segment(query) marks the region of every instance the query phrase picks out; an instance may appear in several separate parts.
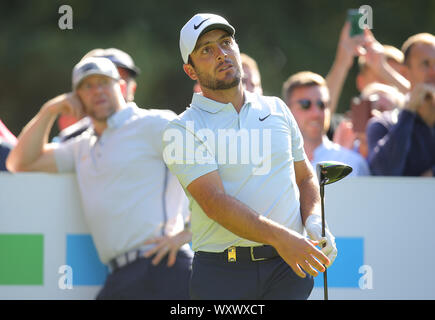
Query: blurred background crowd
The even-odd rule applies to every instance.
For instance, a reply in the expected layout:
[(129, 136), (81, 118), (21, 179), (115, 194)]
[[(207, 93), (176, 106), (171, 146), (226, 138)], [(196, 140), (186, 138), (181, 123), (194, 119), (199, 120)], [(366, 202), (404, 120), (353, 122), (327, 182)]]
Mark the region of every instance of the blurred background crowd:
[[(324, 160), (337, 160), (352, 164), (356, 175), (435, 176), (434, 100), (435, 70), (435, 1), (425, 0), (420, 1), (365, 3), (354, 1), (323, 2), (319, 1), (221, 1), (217, 2), (179, 1), (134, 1), (110, 2), (98, 1), (4, 2), (0, 3), (0, 69), (3, 75), (0, 79), (0, 106), (1, 156), (5, 158), (8, 149), (13, 147), (22, 128), (49, 98), (71, 90), (71, 69), (88, 52), (96, 48), (117, 48), (129, 54), (140, 72), (133, 73), (136, 103), (143, 108), (171, 109), (177, 113), (182, 113), (190, 103), (193, 83), (184, 73), (178, 47), (179, 31), (184, 22), (196, 12), (212, 12), (226, 17), (236, 28), (236, 38), (243, 54), (246, 88), (267, 95), (279, 96), (286, 102), (296, 119), (304, 137), (306, 151), (312, 163)], [(358, 35), (351, 35), (351, 24), (346, 22), (348, 9), (357, 9), (362, 5), (370, 5), (373, 15), (373, 28)], [(60, 30), (58, 23), (60, 17), (59, 6), (69, 4), (73, 11), (73, 29)], [(60, 117), (50, 139), (59, 136), (60, 131), (78, 119)], [(3, 162), (0, 169), (6, 170)]]

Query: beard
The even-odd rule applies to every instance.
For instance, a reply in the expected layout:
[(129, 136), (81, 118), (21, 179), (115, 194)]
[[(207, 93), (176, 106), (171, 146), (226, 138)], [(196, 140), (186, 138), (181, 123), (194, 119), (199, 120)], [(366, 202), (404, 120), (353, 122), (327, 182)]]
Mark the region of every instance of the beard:
[(91, 107), (85, 107), (86, 113), (90, 118), (98, 122), (105, 122), (116, 112), (116, 108), (112, 105), (105, 109), (107, 110), (102, 110), (98, 111)]
[(241, 80), (241, 75), (240, 68), (236, 67), (235, 65), (236, 72), (234, 76), (230, 79), (224, 80), (218, 80), (214, 77), (199, 70), (195, 70), (196, 74), (197, 72), (198, 81), (202, 87), (212, 90), (224, 90), (233, 88), (239, 85)]

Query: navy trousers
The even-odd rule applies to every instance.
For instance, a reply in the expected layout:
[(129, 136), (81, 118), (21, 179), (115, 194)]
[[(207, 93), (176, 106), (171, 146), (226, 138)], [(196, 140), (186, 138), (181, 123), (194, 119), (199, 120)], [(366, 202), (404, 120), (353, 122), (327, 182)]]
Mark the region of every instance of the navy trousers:
[(229, 262), (222, 259), (216, 259), (207, 255), (201, 255), (201, 252), (196, 252), (193, 260), (192, 271), (192, 276), (190, 284), (190, 297), (194, 300), (294, 300), (303, 300), (308, 298), (313, 288), (314, 280), (312, 276), (307, 273), (305, 278), (300, 278), (287, 264), (281, 257), (260, 261), (245, 261)]
[(191, 268), (193, 253), (191, 250), (184, 250), (180, 249), (177, 255), (175, 264), (171, 267), (167, 267), (167, 257), (161, 260), (159, 264), (155, 267), (151, 262), (154, 257), (146, 258), (140, 258), (133, 262), (109, 274), (103, 287), (96, 297), (97, 300), (135, 300), (139, 299), (148, 300), (185, 300), (189, 299), (189, 281), (191, 274)]

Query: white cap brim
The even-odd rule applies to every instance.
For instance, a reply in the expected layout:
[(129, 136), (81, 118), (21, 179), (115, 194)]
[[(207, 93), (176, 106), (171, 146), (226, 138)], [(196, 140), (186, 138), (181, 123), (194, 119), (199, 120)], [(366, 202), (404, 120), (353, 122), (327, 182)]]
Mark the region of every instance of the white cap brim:
[(109, 77), (115, 80), (119, 80), (120, 78), (119, 72), (113, 62), (106, 58), (100, 57), (90, 57), (82, 60), (74, 67), (72, 75), (72, 88), (74, 92), (83, 80), (89, 76), (94, 75), (101, 75)]

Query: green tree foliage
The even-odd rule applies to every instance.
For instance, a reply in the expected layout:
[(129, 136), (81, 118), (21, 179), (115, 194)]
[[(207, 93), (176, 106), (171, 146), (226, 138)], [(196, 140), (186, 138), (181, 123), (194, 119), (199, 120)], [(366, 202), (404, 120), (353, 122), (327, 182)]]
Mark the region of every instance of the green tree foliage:
[[(71, 90), (71, 70), (84, 54), (94, 48), (117, 47), (131, 54), (142, 73), (138, 79), (137, 102), (140, 107), (169, 108), (180, 114), (189, 104), (194, 83), (184, 74), (178, 45), (180, 28), (194, 14), (200, 12), (213, 12), (224, 16), (236, 27), (236, 38), (242, 51), (256, 59), (260, 68), (265, 94), (280, 96), (282, 83), (293, 73), (303, 70), (310, 70), (326, 76), (334, 58), (339, 33), (345, 19), (347, 9), (367, 4), (373, 8), (374, 34), (380, 42), (398, 47), (411, 35), (420, 32), (435, 32), (435, 0), (366, 2), (356, 1), (272, 1), (193, 1), (187, 0), (175, 1), (159, 0), (129, 1), (78, 0), (74, 1), (30, 1), (0, 1), (0, 117), (16, 136), (22, 128), (34, 115), (45, 101), (61, 93)], [(339, 112), (346, 112), (351, 97), (356, 94), (355, 79), (357, 68), (356, 63), (349, 73), (339, 105)], [(58, 10), (65, 3), (73, 8), (73, 30), (61, 30), (58, 25), (59, 15)]]

